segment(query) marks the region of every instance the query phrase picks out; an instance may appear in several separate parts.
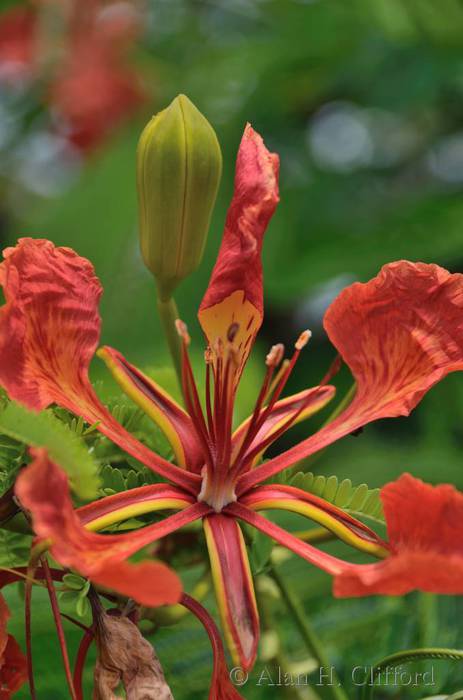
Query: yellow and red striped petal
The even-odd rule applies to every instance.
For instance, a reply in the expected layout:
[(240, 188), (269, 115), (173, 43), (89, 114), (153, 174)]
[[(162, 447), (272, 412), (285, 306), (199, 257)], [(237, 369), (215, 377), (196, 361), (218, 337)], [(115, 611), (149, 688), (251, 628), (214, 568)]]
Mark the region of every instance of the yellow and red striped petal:
[(120, 352), (108, 346), (104, 346), (98, 350), (97, 354), (105, 363), (119, 385), (124, 391), (162, 430), (169, 441), (175, 454), (177, 464), (191, 471), (200, 472), (204, 462), (203, 453), (196, 435), (193, 424), (189, 415), (176, 401), (153, 380), (125, 359)]
[[(153, 525), (126, 534), (104, 535), (91, 532), (92, 520), (88, 509), (83, 512), (84, 525), (72, 505), (67, 476), (49, 460), (44, 449), (30, 450), (34, 458), (31, 464), (20, 473), (15, 485), (15, 492), (24, 507), (31, 511), (34, 530), (38, 537), (48, 542), (53, 556), (61, 564), (75, 569), (95, 582), (108, 586), (146, 605), (174, 604), (179, 600), (181, 585), (177, 576), (165, 565), (150, 561), (134, 564), (127, 563), (127, 559), (138, 550), (210, 512), (205, 504), (195, 503)], [(119, 501), (114, 501), (113, 522), (119, 517), (127, 517), (127, 512)], [(105, 519), (103, 524), (110, 524), (109, 512), (96, 509), (94, 521)], [(159, 490), (158, 494), (162, 500), (167, 494)]]
[(255, 511), (264, 510), (285, 510), (302, 515), (318, 523), (335, 534), (340, 539), (360, 550), (379, 556), (385, 556), (389, 553), (388, 546), (376, 533), (363, 523), (336, 506), (313, 494), (308, 493), (294, 487), (282, 485), (264, 485), (259, 487), (240, 499), (240, 503)]
[(0, 310), (0, 383), (12, 398), (38, 411), (54, 402), (81, 416), (90, 423), (98, 423), (98, 429), (130, 454), (161, 475), (193, 492), (197, 491), (199, 477), (169, 463), (143, 445), (120, 426), (98, 399), (88, 378), (88, 368), (98, 343), (100, 330), (100, 319), (98, 305), (102, 290), (91, 263), (68, 248), (56, 247), (49, 240), (24, 238), (13, 248), (4, 250), (5, 259), (0, 266), (0, 283), (3, 287), (6, 303)]
[(351, 404), (333, 421), (317, 433), (242, 478), (239, 487), (240, 493), (301, 459), (321, 449), (373, 420), (409, 414), (428, 390), (448, 373), (463, 369), (463, 275), (450, 273), (437, 265), (399, 261), (383, 267), (378, 276), (364, 284), (356, 283), (344, 290), (332, 304), (325, 315), (324, 324), (329, 337), (351, 370), (357, 385), (356, 394)]
[(181, 604), (193, 613), (199, 620), (205, 628), (211, 643), (213, 655), (213, 668), (209, 695), (207, 700), (244, 700), (238, 692), (231, 682), (230, 677), (230, 673), (227, 668), (224, 650), (220, 635), (213, 619), (202, 605), (197, 601), (186, 594), (182, 594)]
[(234, 344), (237, 354), (237, 377), (240, 374), (262, 321), (263, 305), (261, 251), (264, 233), (279, 201), (278, 190), (278, 178), (279, 158), (267, 150), (260, 135), (247, 124), (239, 149), (236, 168), (234, 195), (227, 215), (221, 248), (206, 292), (199, 309), (199, 321), (213, 351), (218, 341), (226, 345), (230, 326), (235, 328)]
[(392, 552), (388, 558), (378, 563), (355, 566), (335, 578), (334, 591), (337, 596), (361, 596), (377, 594), (390, 595), (403, 595), (415, 589), (442, 594), (463, 594), (463, 494), (450, 485), (431, 486), (406, 473), (396, 481), (382, 487), (381, 494)]
[[(300, 422), (310, 417), (323, 408), (333, 397), (335, 393), (335, 387), (329, 386), (319, 386), (305, 390), (276, 402), (262, 426), (256, 434), (243, 457), (243, 461), (246, 461), (246, 455), (256, 450), (265, 441), (265, 446), (262, 451), (257, 453), (253, 460), (253, 465), (255, 465), (269, 445), (274, 441), (269, 439), (273, 436), (277, 439), (279, 430), (294, 417), (297, 416), (292, 425)], [(235, 430), (233, 437), (233, 449), (236, 454), (242, 443), (251, 420), (251, 416)]]
[(259, 619), (251, 573), (245, 543), (240, 527), (234, 519), (222, 514), (214, 514), (205, 518), (203, 522), (211, 565), (214, 584), (222, 625), (228, 646), (234, 662), (246, 670), (251, 668), (255, 661), (259, 636)]

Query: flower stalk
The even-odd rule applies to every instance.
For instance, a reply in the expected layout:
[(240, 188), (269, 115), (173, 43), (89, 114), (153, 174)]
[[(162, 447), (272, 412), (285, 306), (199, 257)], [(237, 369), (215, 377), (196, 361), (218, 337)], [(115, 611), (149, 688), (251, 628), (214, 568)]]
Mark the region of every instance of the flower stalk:
[(276, 584), (288, 609), (291, 614), (309, 653), (316, 658), (321, 668), (328, 669), (329, 667), (332, 672), (331, 676), (333, 683), (326, 686), (327, 694), (334, 700), (349, 700), (341, 685), (335, 669), (330, 663), (322, 644), (309, 620), (307, 614), (302, 610), (298, 600), (284, 579), (280, 574), (276, 567), (272, 565), (269, 572)]
[(168, 347), (180, 387), (182, 386), (182, 370), (181, 355), (182, 351), (181, 340), (176, 329), (175, 322), (178, 318), (178, 310), (175, 300), (171, 297), (165, 301), (158, 294), (157, 306), (162, 328), (167, 342)]

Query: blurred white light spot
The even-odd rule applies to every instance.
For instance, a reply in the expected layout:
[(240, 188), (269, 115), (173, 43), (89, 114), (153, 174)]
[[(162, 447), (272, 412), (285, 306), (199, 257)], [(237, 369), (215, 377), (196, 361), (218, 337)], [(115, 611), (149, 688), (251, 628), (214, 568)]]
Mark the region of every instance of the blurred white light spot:
[(309, 125), (307, 137), (310, 150), (314, 159), (320, 167), (339, 172), (349, 172), (367, 165), (372, 161), (374, 150), (374, 145), (368, 119), (361, 108), (347, 102), (334, 102), (324, 106), (315, 116)]
[(449, 184), (458, 184), (463, 183), (463, 132), (460, 132), (443, 139), (433, 147), (426, 159), (427, 165), (431, 173), (437, 178)]
[(392, 112), (374, 108), (369, 108), (366, 113), (374, 143), (373, 166), (380, 168), (393, 167), (411, 155), (420, 142), (422, 135), (416, 124), (412, 121)]
[(69, 187), (76, 177), (80, 164), (80, 157), (77, 151), (65, 139), (47, 132), (36, 132), (23, 142), (13, 155), (16, 162), (16, 178), (21, 184), (32, 192), (41, 196), (48, 197), (56, 196)]

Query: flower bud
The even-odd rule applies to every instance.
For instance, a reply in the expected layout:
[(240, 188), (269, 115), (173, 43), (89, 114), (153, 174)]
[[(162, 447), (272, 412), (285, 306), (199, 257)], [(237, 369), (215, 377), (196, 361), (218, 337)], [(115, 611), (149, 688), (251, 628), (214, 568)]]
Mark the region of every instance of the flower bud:
[(178, 283), (196, 269), (201, 261), (221, 175), (222, 161), (220, 147), (215, 133), (210, 124), (186, 96), (179, 94), (167, 108), (153, 117), (142, 132), (137, 151), (137, 174), (140, 216), (140, 238), (142, 255), (145, 263), (156, 279), (161, 300), (168, 300)]

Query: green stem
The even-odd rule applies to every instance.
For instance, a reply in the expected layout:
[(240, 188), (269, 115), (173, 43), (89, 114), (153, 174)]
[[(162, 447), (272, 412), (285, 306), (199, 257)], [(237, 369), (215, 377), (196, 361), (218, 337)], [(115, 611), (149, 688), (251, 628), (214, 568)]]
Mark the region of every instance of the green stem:
[(404, 663), (429, 659), (458, 660), (463, 661), (463, 650), (436, 648), (422, 648), (420, 649), (406, 650), (395, 653), (383, 659), (378, 663), (374, 665), (374, 674), (371, 682), (367, 683), (363, 686), (362, 700), (370, 700), (373, 698), (375, 681), (379, 678), (383, 669), (399, 666)]
[(279, 573), (274, 565), (270, 570), (270, 574), (276, 583), (286, 604), (288, 609), (292, 615), (296, 625), (305, 644), (310, 654), (314, 656), (322, 669), (326, 670), (330, 669), (332, 684), (324, 686), (327, 692), (333, 700), (349, 700), (341, 685), (335, 669), (331, 664), (320, 640), (314, 630), (303, 610), (298, 600)]
[(419, 647), (430, 647), (435, 636), (438, 620), (437, 596), (433, 593), (421, 592), (418, 595), (418, 600), (417, 604), (418, 610), (418, 623), (419, 627), (418, 631)]
[(181, 352), (181, 340), (177, 332), (175, 321), (179, 318), (178, 311), (175, 301), (172, 297), (167, 300), (162, 300), (158, 294), (157, 306), (163, 329), (168, 345), (180, 386), (182, 387)]
[[(273, 633), (277, 634), (271, 610), (271, 606), (267, 596), (259, 591), (259, 587), (257, 584), (256, 589), (256, 595), (261, 623), (262, 640), (265, 633)], [(289, 670), (290, 666), (289, 662), (281, 646), (280, 636), (278, 636), (277, 648), (270, 658), (264, 659), (265, 664), (269, 663), (284, 672)], [(288, 700), (302, 700), (301, 693), (297, 686), (293, 685), (283, 685), (283, 692)], [(311, 700), (320, 700), (318, 695), (312, 692), (311, 696)]]

